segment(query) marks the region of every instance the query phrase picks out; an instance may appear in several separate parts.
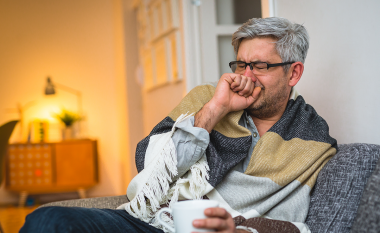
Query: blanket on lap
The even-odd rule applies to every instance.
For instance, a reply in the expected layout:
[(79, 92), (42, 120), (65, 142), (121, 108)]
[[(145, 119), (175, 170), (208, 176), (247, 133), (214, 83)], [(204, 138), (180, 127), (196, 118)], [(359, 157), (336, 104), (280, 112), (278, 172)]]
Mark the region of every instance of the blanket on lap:
[[(139, 174), (133, 179), (128, 187), (127, 194), (130, 202), (121, 206), (131, 215), (156, 227), (163, 229), (161, 225), (156, 221), (155, 214), (163, 204), (171, 205), (179, 200), (201, 199), (205, 196), (210, 199), (215, 200), (233, 216), (237, 227), (255, 232), (254, 229), (264, 232), (309, 232), (308, 227), (304, 224), (309, 206), (309, 195), (320, 170), (337, 151), (337, 143), (335, 139), (329, 136), (329, 129), (327, 124), (310, 105), (306, 104), (302, 96), (293, 89), (285, 111), (280, 120), (261, 137), (254, 148), (248, 167), (244, 173), (238, 172), (233, 169), (237, 164), (247, 157), (252, 140), (251, 132), (238, 124), (244, 110), (229, 113), (217, 124), (210, 134), (210, 141), (206, 151), (202, 158), (190, 167), (189, 171), (182, 176), (178, 178), (176, 149), (171, 137), (175, 131), (177, 124), (188, 117), (187, 113), (197, 113), (213, 96), (216, 87), (209, 85), (202, 85), (193, 89), (169, 115), (157, 125), (147, 137), (138, 144), (136, 154), (136, 163)], [(168, 216), (167, 222), (173, 222)]]

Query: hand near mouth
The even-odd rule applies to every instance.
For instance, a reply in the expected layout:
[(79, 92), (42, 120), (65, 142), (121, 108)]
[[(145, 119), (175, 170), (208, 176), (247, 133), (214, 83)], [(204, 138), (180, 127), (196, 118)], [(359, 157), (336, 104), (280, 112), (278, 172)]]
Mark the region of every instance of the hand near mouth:
[(217, 123), (226, 115), (230, 112), (233, 112), (245, 109), (254, 103), (258, 98), (261, 91), (261, 87), (255, 87), (255, 84), (251, 78), (239, 74), (229, 73), (225, 73), (221, 77), (215, 90), (213, 98), (196, 114), (194, 126), (204, 128), (209, 132), (210, 132)]

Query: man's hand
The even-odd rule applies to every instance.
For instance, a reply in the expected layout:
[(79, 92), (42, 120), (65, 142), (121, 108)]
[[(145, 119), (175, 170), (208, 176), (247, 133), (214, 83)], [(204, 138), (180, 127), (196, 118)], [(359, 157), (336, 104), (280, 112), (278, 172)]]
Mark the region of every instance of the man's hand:
[(214, 96), (210, 102), (213, 102), (218, 105), (222, 107), (227, 113), (240, 110), (245, 109), (251, 105), (257, 99), (261, 89), (260, 87), (254, 87), (255, 85), (252, 78), (237, 74), (226, 73), (220, 79), (216, 88)]
[(234, 222), (231, 215), (224, 209), (222, 208), (209, 208), (204, 211), (205, 215), (209, 218), (205, 219), (201, 219), (195, 220), (193, 222), (193, 226), (197, 228), (201, 228), (213, 230), (216, 230), (216, 232), (225, 233), (232, 233), (247, 232), (245, 231), (236, 230)]
[(260, 87), (254, 87), (254, 83), (251, 78), (239, 74), (227, 73), (223, 74), (219, 81), (217, 86), (213, 97), (195, 116), (195, 121), (194, 126), (199, 127), (205, 128), (209, 133), (213, 129), (216, 124), (226, 115), (230, 112), (237, 111), (245, 109), (250, 106), (253, 102), (257, 100), (261, 89)]
[(204, 211), (204, 214), (209, 218), (194, 220), (193, 222), (193, 226), (197, 228), (213, 229), (218, 231), (216, 232), (234, 233), (236, 232), (235, 225), (231, 215), (224, 209), (222, 208), (209, 208)]

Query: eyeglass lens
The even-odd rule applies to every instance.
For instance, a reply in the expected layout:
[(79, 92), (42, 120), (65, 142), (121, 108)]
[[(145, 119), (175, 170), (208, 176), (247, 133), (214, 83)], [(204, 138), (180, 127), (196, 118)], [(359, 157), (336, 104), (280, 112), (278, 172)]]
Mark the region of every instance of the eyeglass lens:
[(247, 66), (249, 66), (251, 70), (255, 69), (256, 71), (265, 72), (267, 71), (267, 64), (265, 63), (252, 63), (236, 62), (231, 62), (231, 70), (235, 73), (244, 73), (244, 70), (245, 72)]

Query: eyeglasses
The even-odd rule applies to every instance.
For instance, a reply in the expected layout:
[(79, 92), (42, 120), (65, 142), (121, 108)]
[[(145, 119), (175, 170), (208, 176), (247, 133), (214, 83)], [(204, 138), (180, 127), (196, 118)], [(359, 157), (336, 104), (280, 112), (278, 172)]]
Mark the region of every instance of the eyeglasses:
[(252, 71), (254, 69), (257, 71), (261, 73), (265, 73), (267, 72), (269, 68), (273, 67), (282, 66), (295, 63), (296, 62), (287, 62), (283, 63), (269, 64), (265, 62), (252, 62), (248, 63), (241, 61), (233, 61), (229, 63), (229, 65), (231, 69), (234, 73), (244, 73), (245, 70), (248, 65)]

